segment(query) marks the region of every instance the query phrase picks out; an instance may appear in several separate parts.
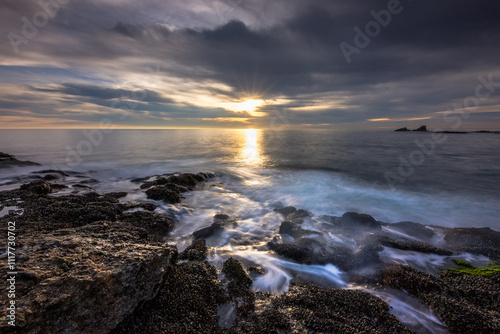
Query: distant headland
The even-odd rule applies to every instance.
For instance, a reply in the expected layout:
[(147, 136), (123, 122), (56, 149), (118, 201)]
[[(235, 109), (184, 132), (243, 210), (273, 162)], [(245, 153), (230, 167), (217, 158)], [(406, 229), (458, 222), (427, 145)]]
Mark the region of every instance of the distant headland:
[(406, 127), (396, 129), (395, 132), (425, 132), (444, 133), (457, 134), (478, 133), (500, 133), (500, 131), (489, 131), (485, 130), (473, 131), (430, 131), (428, 130), (426, 125), (423, 125), (418, 128), (413, 130), (411, 130)]

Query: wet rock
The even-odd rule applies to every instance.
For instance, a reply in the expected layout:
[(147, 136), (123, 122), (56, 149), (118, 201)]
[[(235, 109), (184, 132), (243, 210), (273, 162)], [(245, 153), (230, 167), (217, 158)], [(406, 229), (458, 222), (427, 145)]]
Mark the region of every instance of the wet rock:
[(185, 174), (175, 175), (168, 177), (168, 182), (181, 186), (185, 187), (190, 190), (194, 190), (195, 186), (200, 182), (205, 180), (201, 175), (186, 173)]
[(46, 170), (36, 171), (32, 173), (43, 174), (59, 174), (57, 175), (62, 176), (66, 177), (70, 175), (66, 172), (61, 170), (48, 169), (50, 170)]
[(226, 288), (229, 297), (234, 305), (235, 305), (237, 317), (239, 318), (247, 316), (254, 311), (255, 295), (250, 289), (252, 282), (252, 280), (239, 261), (231, 257), (224, 262), (222, 272), (229, 281)]
[(249, 288), (252, 283), (251, 279), (248, 275), (239, 261), (231, 257), (224, 262), (223, 266), (222, 271), (226, 276), (228, 278), (237, 284), (243, 287)]
[(297, 211), (297, 209), (296, 208), (292, 206), (288, 206), (288, 207), (279, 208), (274, 210), (274, 211), (279, 213), (283, 215), (285, 219), (287, 216)]
[(250, 278), (254, 279), (265, 274), (265, 270), (260, 266), (251, 266), (247, 268)]
[(117, 199), (122, 198), (127, 196), (129, 194), (126, 192), (110, 192), (112, 193), (107, 193), (103, 195), (106, 196)]
[(349, 231), (358, 231), (363, 232), (377, 230), (381, 230), (381, 224), (374, 219), (374, 218), (370, 216), (365, 214), (361, 214), (353, 212), (344, 213), (340, 220), (340, 225), (342, 229)]
[(179, 255), (179, 260), (199, 261), (203, 261), (206, 259), (208, 251), (207, 248), (206, 243), (204, 239), (199, 239), (201, 240), (196, 240), (181, 253)]
[(119, 216), (119, 220), (130, 224), (138, 229), (143, 229), (145, 234), (140, 235), (144, 238), (154, 241), (163, 241), (168, 234), (173, 228), (174, 222), (169, 218), (159, 213), (152, 212), (146, 211), (137, 211), (131, 212), (124, 213)]
[(44, 181), (33, 181), (29, 183), (21, 185), (20, 190), (27, 191), (31, 192), (31, 193), (39, 195), (45, 195), (49, 194), (52, 190), (51, 189), (51, 185)]
[(408, 251), (414, 251), (426, 254), (433, 254), (450, 256), (454, 253), (449, 250), (441, 248), (436, 247), (426, 243), (422, 242), (401, 237), (392, 237), (380, 235), (371, 235), (364, 238), (359, 242), (364, 243), (374, 243), (393, 248)]
[(141, 208), (148, 211), (156, 211), (154, 210), (158, 207), (153, 203), (149, 202), (140, 202), (138, 203), (128, 203), (123, 205), (125, 205), (125, 209), (132, 209)]
[(317, 232), (303, 229), (302, 227), (295, 223), (290, 221), (286, 221), (282, 222), (279, 229), (279, 233), (282, 234), (287, 234), (295, 239), (300, 238), (303, 236), (313, 234), (320, 234)]
[(51, 189), (55, 190), (59, 190), (68, 188), (68, 186), (61, 184), (56, 184), (52, 183), (51, 185), (50, 183)]
[(428, 240), (435, 236), (434, 231), (421, 224), (407, 221), (401, 222), (392, 224), (388, 224), (388, 227), (417, 238)]
[(151, 188), (146, 191), (147, 196), (149, 199), (158, 200), (164, 201), (164, 202), (173, 204), (174, 203), (180, 203), (180, 197), (179, 193), (171, 189), (170, 187), (166, 186), (156, 186)]
[(217, 279), (217, 273), (214, 267), (205, 262), (197, 261), (191, 261), (168, 268), (162, 285), (156, 297), (151, 301), (142, 303), (139, 307), (112, 331), (113, 334), (124, 333), (148, 334), (155, 333), (222, 333), (223, 329), (219, 326), (217, 314), (217, 305), (222, 304), (226, 299), (221, 283)]
[(318, 264), (322, 265), (330, 263), (345, 271), (353, 269), (354, 263), (354, 251), (350, 248), (340, 245), (331, 244), (331, 245), (317, 241), (317, 240), (305, 238), (306, 239), (301, 239), (297, 242), (292, 244), (281, 244), (272, 242), (268, 243), (269, 248), (279, 255), (287, 258), (299, 263), (306, 264)]
[(238, 225), (235, 220), (230, 218), (228, 215), (223, 214), (219, 214), (214, 216), (213, 220), (213, 224), (208, 227), (198, 230), (193, 233), (194, 240), (202, 239), (206, 239), (221, 232), (227, 227), (234, 227)]
[(229, 333), (412, 333), (398, 321), (395, 316), (389, 313), (390, 309), (388, 305), (380, 299), (368, 293), (358, 290), (341, 290), (323, 287), (308, 283), (291, 284), (290, 290), (285, 294), (273, 297), (263, 297), (267, 299), (271, 299), (271, 303), (263, 303), (259, 300), (255, 303), (265, 305), (255, 315), (239, 323), (237, 328), (233, 329)]
[(28, 161), (21, 161), (15, 158), (15, 156), (1, 152), (0, 153), (0, 168), (18, 167), (29, 166), (40, 166), (40, 164), (34, 162)]
[(489, 228), (485, 227), (486, 228), (456, 228), (446, 229), (444, 239), (450, 248), (457, 251), (467, 252), (484, 255), (494, 260), (500, 260), (500, 233)]
[(43, 177), (43, 178), (45, 181), (49, 181), (58, 180), (60, 177), (54, 174), (48, 174)]
[(459, 273), (448, 272), (437, 278), (410, 267), (396, 264), (390, 264), (383, 270), (383, 280), (384, 284), (404, 291), (416, 297), (424, 303), (431, 307), (452, 332), (461, 333), (498, 333), (500, 329), (500, 287), (495, 280), (479, 276), (475, 276)]

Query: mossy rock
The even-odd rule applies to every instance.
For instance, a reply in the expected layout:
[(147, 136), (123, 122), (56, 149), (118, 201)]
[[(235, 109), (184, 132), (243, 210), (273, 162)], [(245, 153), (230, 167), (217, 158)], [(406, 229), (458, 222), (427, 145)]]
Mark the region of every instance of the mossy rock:
[(457, 272), (465, 274), (474, 275), (479, 275), (487, 277), (491, 277), (495, 275), (500, 275), (500, 263), (498, 262), (492, 263), (488, 263), (485, 268), (479, 268), (474, 266), (470, 263), (466, 261), (453, 259), (453, 262), (458, 266), (455, 268), (451, 268), (447, 271)]

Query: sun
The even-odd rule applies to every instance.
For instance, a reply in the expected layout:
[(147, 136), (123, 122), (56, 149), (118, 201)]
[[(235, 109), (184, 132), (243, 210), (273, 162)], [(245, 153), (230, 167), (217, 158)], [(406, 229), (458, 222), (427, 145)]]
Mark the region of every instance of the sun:
[(254, 112), (257, 107), (261, 106), (264, 102), (263, 100), (258, 100), (252, 99), (239, 103), (235, 104), (235, 111), (239, 111), (239, 112), (243, 111)]
[(265, 102), (264, 100), (258, 99), (250, 99), (242, 102), (236, 103), (221, 103), (220, 106), (228, 110), (230, 110), (236, 112), (247, 112), (256, 117), (260, 116), (260, 112), (256, 111), (258, 107), (262, 106)]

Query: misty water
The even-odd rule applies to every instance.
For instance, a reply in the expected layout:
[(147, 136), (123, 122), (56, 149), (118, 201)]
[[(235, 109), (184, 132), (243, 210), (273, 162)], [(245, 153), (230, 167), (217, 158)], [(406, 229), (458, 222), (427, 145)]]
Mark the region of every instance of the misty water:
[[(238, 225), (206, 241), (211, 248), (209, 261), (220, 270), (223, 261), (230, 256), (238, 257), (246, 266), (260, 265), (266, 273), (255, 279), (253, 285), (254, 291), (286, 292), (292, 278), (308, 280), (324, 285), (342, 288), (365, 289), (349, 282), (347, 275), (333, 265), (303, 265), (281, 258), (271, 253), (266, 243), (275, 240), (287, 242), (277, 233), (283, 217), (273, 210), (283, 206), (291, 206), (309, 211), (312, 216), (304, 221), (303, 228), (319, 232), (306, 237), (317, 238), (320, 234), (325, 242), (352, 247), (352, 242), (323, 229), (326, 222), (319, 216), (326, 215), (339, 216), (348, 211), (370, 214), (377, 220), (389, 223), (412, 221), (432, 226), (465, 227), (489, 227), (500, 231), (500, 134), (448, 134), (437, 142), (431, 133), (399, 133), (388, 130), (360, 132), (312, 130), (295, 131), (249, 130), (115, 130), (108, 133), (84, 132), (77, 130), (1, 130), (0, 135), (0, 151), (15, 155), (18, 159), (40, 162), (43, 166), (4, 170), (0, 172), (0, 190), (16, 188), (12, 181), (16, 175), (35, 170), (51, 168), (79, 171), (100, 182), (92, 186), (99, 192), (126, 191), (130, 194), (121, 201), (151, 201), (132, 179), (174, 172), (214, 172), (216, 177), (192, 192), (185, 193), (182, 205), (169, 205), (159, 202), (157, 210), (180, 220), (172, 233), (172, 241), (182, 250), (192, 242), (192, 232), (211, 225), (214, 215), (224, 213), (235, 219)], [(447, 332), (432, 312), (411, 297), (392, 291), (371, 291), (393, 306), (393, 312), (402, 322), (422, 333), (442, 333)], [(396, 261), (436, 275), (454, 257), (480, 264), (488, 262), (488, 258), (466, 254), (444, 256), (397, 250), (386, 247), (379, 255), (384, 262)], [(441, 243), (439, 232), (433, 242), (437, 246)]]

